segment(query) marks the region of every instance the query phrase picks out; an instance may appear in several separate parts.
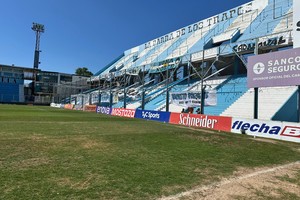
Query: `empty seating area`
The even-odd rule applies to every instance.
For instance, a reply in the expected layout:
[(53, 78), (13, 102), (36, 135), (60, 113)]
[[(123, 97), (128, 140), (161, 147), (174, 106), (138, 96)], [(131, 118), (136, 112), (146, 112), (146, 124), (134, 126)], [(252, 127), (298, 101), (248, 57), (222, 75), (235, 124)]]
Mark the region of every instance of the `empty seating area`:
[[(110, 106), (140, 109), (166, 111), (167, 92), (196, 91), (201, 91), (201, 81), (207, 90), (215, 91), (217, 105), (204, 105), (204, 114), (249, 118), (253, 118), (253, 106), (254, 102), (253, 89), (249, 89), (247, 83), (247, 58), (253, 55), (256, 40), (259, 47), (259, 53), (266, 53), (292, 47), (290, 40), (293, 21), (293, 0), (254, 0), (241, 6), (174, 31), (128, 50), (93, 77), (101, 83), (106, 84), (102, 92), (108, 92), (117, 93), (118, 100)], [(277, 88), (259, 88), (259, 119), (292, 120), (285, 117), (285, 111), (295, 107), (296, 86)], [(180, 112), (182, 108), (169, 101), (169, 111)], [(114, 81), (119, 83), (110, 87), (107, 86)], [(142, 85), (144, 77), (149, 83)], [(124, 106), (124, 90), (126, 94), (126, 103)], [(121, 81), (120, 74), (123, 74), (125, 81)], [(170, 78), (167, 84), (168, 72)]]

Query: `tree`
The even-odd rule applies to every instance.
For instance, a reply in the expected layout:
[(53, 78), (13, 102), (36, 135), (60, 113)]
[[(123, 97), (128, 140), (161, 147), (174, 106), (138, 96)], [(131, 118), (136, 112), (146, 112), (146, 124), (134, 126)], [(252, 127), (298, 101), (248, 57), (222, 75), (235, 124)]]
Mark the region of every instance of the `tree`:
[(93, 75), (94, 74), (87, 69), (89, 68), (84, 67), (80, 68), (80, 67), (76, 69), (75, 74), (79, 76), (84, 76), (88, 77)]

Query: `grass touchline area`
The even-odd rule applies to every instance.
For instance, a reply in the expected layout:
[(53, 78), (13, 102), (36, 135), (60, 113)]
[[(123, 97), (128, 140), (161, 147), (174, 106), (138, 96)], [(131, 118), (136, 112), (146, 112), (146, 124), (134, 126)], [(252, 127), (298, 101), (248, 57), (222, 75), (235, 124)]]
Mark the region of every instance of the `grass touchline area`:
[(197, 186), (211, 183), (232, 175), (234, 171), (241, 167), (246, 168), (280, 165), (300, 160), (299, 144), (277, 141), (273, 143), (262, 142), (253, 140), (246, 136), (220, 132), (201, 131), (152, 121), (122, 118), (83, 112), (57, 109), (48, 107), (30, 106), (0, 105), (0, 199), (153, 199), (174, 194), (188, 190)]

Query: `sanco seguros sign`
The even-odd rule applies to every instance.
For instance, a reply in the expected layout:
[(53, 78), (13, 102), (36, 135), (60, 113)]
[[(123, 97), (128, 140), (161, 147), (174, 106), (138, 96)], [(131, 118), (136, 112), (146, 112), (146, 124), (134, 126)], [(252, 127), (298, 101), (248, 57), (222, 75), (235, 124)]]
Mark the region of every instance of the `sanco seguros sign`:
[(249, 57), (248, 68), (248, 88), (260, 87), (264, 87), (287, 86), (291, 86), (300, 85), (300, 48), (296, 48), (298, 49), (293, 49), (287, 50), (271, 53), (254, 56)]

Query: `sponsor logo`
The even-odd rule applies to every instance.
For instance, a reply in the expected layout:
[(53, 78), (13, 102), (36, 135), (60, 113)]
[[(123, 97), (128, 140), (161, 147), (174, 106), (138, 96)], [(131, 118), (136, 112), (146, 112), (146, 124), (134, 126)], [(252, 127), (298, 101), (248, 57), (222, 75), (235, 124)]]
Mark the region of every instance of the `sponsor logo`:
[(253, 67), (253, 72), (256, 74), (262, 74), (263, 73), (265, 69), (265, 65), (263, 63), (259, 62), (260, 63), (256, 63)]
[(100, 113), (109, 115), (110, 113), (110, 108), (108, 107), (97, 107), (97, 113)]
[(216, 119), (211, 119), (207, 116), (200, 115), (199, 117), (193, 117), (189, 115), (180, 114), (179, 124), (187, 126), (193, 126), (207, 128), (213, 129), (215, 128), (215, 124), (219, 121)]
[(66, 109), (72, 110), (74, 106), (73, 104), (65, 104), (64, 107)]
[(235, 121), (232, 126), (232, 129), (240, 130), (243, 133), (248, 130), (252, 132), (268, 134), (273, 135), (277, 135), (280, 133), (281, 127), (279, 126), (270, 126), (265, 123), (260, 124), (256, 123), (251, 124), (251, 123), (240, 121)]
[(286, 126), (285, 127), (282, 132), (281, 135), (284, 136), (295, 137), (300, 138), (300, 127)]
[(135, 112), (135, 110), (123, 109), (115, 109), (117, 108), (113, 109), (111, 115), (125, 117), (134, 118)]
[(142, 111), (142, 118), (153, 119), (159, 119), (160, 118), (160, 114), (158, 113), (154, 113), (146, 111)]
[(93, 112), (97, 111), (96, 110), (96, 105), (87, 105), (84, 107), (84, 111)]
[[(279, 36), (281, 37), (276, 37), (268, 39), (265, 39), (265, 40), (258, 43), (258, 47), (265, 47), (276, 46), (284, 44), (286, 44), (287, 40), (283, 37), (285, 36)], [(255, 42), (251, 43), (245, 43), (239, 44), (233, 47), (234, 51), (239, 52), (247, 51), (251, 51), (255, 50)]]
[(195, 114), (177, 113), (171, 113), (169, 121), (169, 123), (193, 127), (204, 128), (218, 130), (227, 131), (231, 131), (232, 119), (231, 117), (212, 116), (206, 115)]

